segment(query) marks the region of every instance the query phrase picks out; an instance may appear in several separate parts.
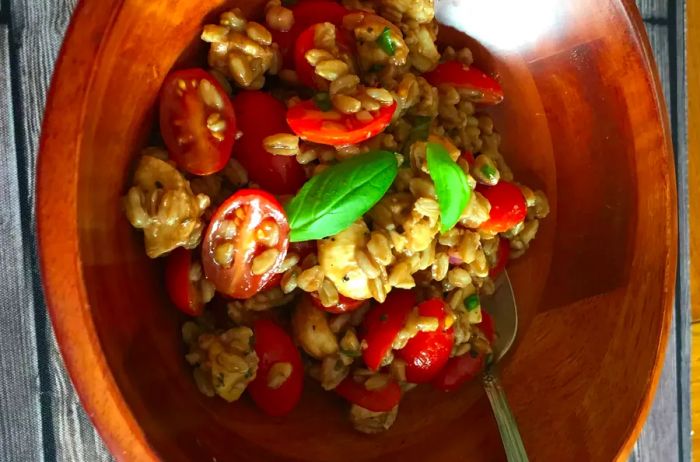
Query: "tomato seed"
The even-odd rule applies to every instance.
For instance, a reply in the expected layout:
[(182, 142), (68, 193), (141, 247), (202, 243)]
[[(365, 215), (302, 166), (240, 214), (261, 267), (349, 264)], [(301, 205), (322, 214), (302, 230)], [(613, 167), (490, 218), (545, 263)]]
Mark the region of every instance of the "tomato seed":
[(216, 247), (214, 254), (214, 258), (217, 263), (222, 266), (228, 267), (232, 263), (235, 251), (233, 244), (229, 242), (226, 242)]
[(254, 275), (261, 275), (267, 272), (272, 269), (276, 262), (279, 256), (280, 252), (274, 248), (270, 248), (263, 252), (252, 260), (251, 270)]

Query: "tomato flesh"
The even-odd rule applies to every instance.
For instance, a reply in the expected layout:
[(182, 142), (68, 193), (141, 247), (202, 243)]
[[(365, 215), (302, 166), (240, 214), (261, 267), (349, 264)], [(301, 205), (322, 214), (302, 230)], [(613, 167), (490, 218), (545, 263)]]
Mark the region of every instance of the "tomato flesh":
[(519, 187), (512, 183), (505, 181), (501, 181), (493, 186), (478, 184), (475, 190), (481, 194), (489, 201), (491, 208), (488, 220), (479, 227), (483, 230), (497, 233), (507, 231), (525, 219), (527, 215), (527, 205), (522, 192)]
[(468, 352), (461, 356), (450, 358), (446, 365), (437, 375), (432, 381), (432, 385), (437, 389), (448, 392), (457, 390), (465, 383), (477, 377), (483, 371), (485, 363), (485, 356), (481, 353)]
[(341, 26), (343, 17), (350, 12), (346, 8), (336, 2), (325, 0), (303, 0), (290, 8), (294, 15), (294, 24), (290, 30), (286, 32), (271, 30), (273, 42), (277, 43), (283, 58), (285, 68), (294, 68), (294, 50), (296, 41), (300, 34), (310, 26), (314, 24), (325, 22), (329, 22), (337, 26)]
[(234, 103), (239, 116), (239, 128), (242, 133), (234, 148), (234, 156), (247, 171), (250, 180), (273, 194), (295, 194), (307, 179), (303, 168), (296, 160), (294, 156), (280, 156), (271, 154), (263, 148), (263, 139), (268, 136), (280, 133), (291, 133), (285, 120), (286, 110), (284, 104), (269, 94), (261, 91), (243, 91), (236, 96)]
[(363, 384), (357, 382), (351, 377), (347, 377), (335, 388), (335, 392), (350, 402), (361, 407), (374, 412), (387, 412), (392, 410), (399, 402), (401, 398), (401, 391), (400, 387), (396, 381), (392, 380), (383, 388), (375, 390), (367, 390)]
[(496, 265), (489, 270), (489, 276), (493, 279), (497, 278), (505, 269), (509, 260), (510, 255), (511, 251), (510, 245), (510, 241), (502, 237), (501, 237), (499, 241), (496, 261)]
[(493, 345), (495, 338), (495, 327), (493, 318), (490, 313), (482, 309), (481, 313), (482, 315), (482, 322), (476, 325), (482, 332), (490, 344)]
[[(316, 48), (314, 40), (316, 27), (322, 24), (313, 24), (302, 32), (297, 39), (294, 48), (294, 61), (295, 67), (299, 80), (302, 84), (311, 88), (320, 88), (319, 82), (324, 80), (322, 77), (316, 76), (314, 68), (307, 60), (305, 56), (306, 52), (312, 49)], [(352, 53), (354, 42), (348, 31), (342, 28), (336, 28), (336, 38), (339, 50), (348, 54)]]
[(372, 119), (368, 121), (359, 121), (355, 115), (348, 115), (332, 110), (324, 112), (319, 109), (314, 101), (308, 99), (293, 106), (287, 111), (287, 122), (294, 133), (304, 140), (321, 144), (336, 146), (350, 145), (360, 143), (369, 139), (382, 132), (390, 123), (397, 106), (396, 102), (388, 106), (383, 106), (374, 114)]
[(457, 61), (448, 61), (438, 65), (435, 69), (423, 75), (423, 76), (431, 85), (436, 86), (443, 84), (448, 84), (455, 87), (474, 91), (479, 93), (479, 97), (474, 102), (485, 104), (498, 104), (504, 99), (504, 93), (500, 84), (494, 79), (479, 69), (473, 66), (469, 66)]
[(193, 316), (197, 316), (202, 314), (204, 306), (197, 290), (190, 279), (190, 271), (192, 264), (192, 258), (193, 254), (191, 250), (180, 247), (174, 250), (168, 257), (166, 262), (165, 275), (167, 293), (173, 303), (178, 309), (187, 314)]
[(310, 293), (313, 304), (319, 309), (334, 314), (339, 314), (351, 312), (361, 307), (364, 302), (363, 300), (357, 300), (349, 298), (339, 294), (339, 300), (337, 304), (326, 308), (321, 302), (317, 292)]
[[(217, 210), (212, 218), (204, 238), (202, 248), (202, 261), (205, 274), (219, 292), (232, 298), (243, 299), (250, 298), (261, 290), (275, 276), (287, 253), (289, 228), (284, 211), (274, 197), (265, 191), (248, 189), (240, 190), (227, 199)], [(277, 251), (277, 257), (267, 271), (258, 275), (253, 274), (252, 269), (253, 259), (269, 248)], [(262, 242), (260, 234), (265, 233), (272, 227), (277, 227), (278, 237), (276, 242)], [(221, 246), (233, 247), (229, 263), (216, 256), (223, 254)]]
[(406, 380), (411, 383), (428, 383), (438, 374), (448, 361), (454, 342), (454, 331), (453, 326), (445, 330), (445, 319), (448, 314), (447, 307), (444, 301), (440, 299), (432, 299), (421, 303), (418, 307), (418, 315), (426, 317), (433, 317), (439, 319), (439, 328), (433, 332), (420, 332), (408, 341), (404, 348), (396, 352), (397, 356), (406, 362)]
[(236, 131), (236, 119), (233, 107), (225, 91), (212, 75), (202, 69), (196, 68), (185, 70), (175, 71), (166, 78), (160, 92), (160, 129), (171, 158), (176, 162), (179, 168), (196, 175), (208, 175), (222, 170), (230, 158), (234, 144)]
[[(299, 402), (303, 386), (303, 367), (300, 354), (289, 335), (279, 326), (271, 320), (262, 319), (255, 322), (254, 326), (255, 342), (255, 350), (259, 360), (256, 377), (248, 386), (248, 390), (255, 403), (267, 414), (271, 416), (282, 416), (290, 413)], [(268, 374), (275, 363), (288, 363), (292, 366), (291, 373), (283, 383), (276, 389), (268, 386)]]
[(367, 346), (362, 352), (365, 363), (369, 369), (374, 371), (378, 370), (386, 355), (391, 351), (393, 343), (397, 335), (404, 327), (410, 311), (416, 304), (416, 296), (414, 292), (409, 290), (392, 290), (384, 303), (375, 306), (368, 312), (363, 321), (362, 330), (362, 337)]

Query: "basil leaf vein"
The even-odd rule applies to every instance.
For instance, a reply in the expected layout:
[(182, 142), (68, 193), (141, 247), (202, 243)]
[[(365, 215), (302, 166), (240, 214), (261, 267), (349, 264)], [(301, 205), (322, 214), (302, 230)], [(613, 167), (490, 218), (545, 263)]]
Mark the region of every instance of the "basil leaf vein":
[(398, 172), (395, 154), (387, 151), (373, 151), (352, 158), (330, 167), (318, 175), (310, 179), (287, 205), (286, 210), (290, 227), (290, 241), (295, 242), (324, 238), (335, 234), (347, 228), (380, 200), (392, 184)]
[(452, 160), (444, 146), (438, 143), (428, 142), (426, 150), (426, 156), (429, 173), (435, 185), (435, 189), (441, 213), (441, 232), (443, 233), (455, 226), (468, 203), (471, 196), (471, 192), (466, 175), (460, 167)]

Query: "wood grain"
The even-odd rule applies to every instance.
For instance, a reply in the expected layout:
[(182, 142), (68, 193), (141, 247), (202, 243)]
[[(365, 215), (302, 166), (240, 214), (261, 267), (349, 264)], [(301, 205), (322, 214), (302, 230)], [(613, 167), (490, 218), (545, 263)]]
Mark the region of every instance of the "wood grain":
[[(542, 228), (537, 250), (513, 267), (513, 278), (523, 315), (522, 343), (504, 369), (504, 380), (534, 460), (609, 460), (627, 454), (651, 404), (650, 390), (658, 383), (670, 320), (676, 250), (675, 190), (669, 128), (662, 113), (662, 96), (654, 78), (645, 42), (638, 37), (639, 18), (622, 16), (632, 2), (584, 1), (551, 4), (562, 23), (548, 30), (539, 46), (522, 49), (522, 56), (497, 52), (480, 62), (498, 72), (512, 100), (500, 109), (504, 143), (516, 168), (538, 179), (551, 195), (554, 215)], [(149, 445), (170, 461), (230, 457), (233, 449), (240, 458), (360, 459), (370, 454), (418, 458), (436, 450), (433, 437), (440, 436), (439, 459), (454, 460), (470, 445), (474, 459), (499, 458), (495, 426), (487, 418), (471, 428), (465, 413), (484, 410), (474, 388), (448, 398), (418, 391), (402, 403), (402, 416), (392, 431), (372, 441), (348, 431), (336, 402), (310, 389), (296, 413), (281, 422), (265, 419), (245, 401), (226, 407), (198, 395), (182, 366), (175, 313), (166, 306), (157, 267), (148, 263), (132, 230), (116, 215), (130, 163), (143, 140), (144, 129), (162, 79), (190, 40), (198, 36), (201, 14), (220, 6), (219, 2), (136, 3), (114, 2), (120, 13), (110, 17), (109, 2), (83, 2), (58, 70), (47, 112), (39, 176), (39, 231), (44, 275), (50, 307), (63, 352), (79, 391), (112, 448), (149, 458)], [(601, 230), (625, 246), (568, 245), (582, 235), (598, 236)], [(621, 266), (612, 279), (599, 277), (601, 260)], [(542, 297), (546, 278), (558, 278), (562, 268), (572, 277), (559, 285), (549, 284)], [(493, 28), (484, 32), (483, 43), (504, 38)], [(329, 437), (311, 446), (303, 442), (325, 430)], [(541, 430), (557, 421), (558, 439)], [(454, 21), (469, 15), (443, 13), (442, 18)], [(591, 221), (577, 219), (576, 210), (584, 210)], [(597, 172), (589, 177), (580, 175), (581, 170)], [(614, 162), (620, 169), (599, 168)], [(613, 259), (600, 249), (615, 251)]]
[[(20, 178), (23, 210), (33, 209), (34, 156), (47, 84), (67, 22), (76, 0), (50, 0), (26, 1), (3, 2), (3, 9), (7, 3), (12, 4), (13, 35), (16, 45), (16, 64), (19, 71), (17, 84), (23, 97), (20, 139), (20, 162), (23, 173)], [(42, 457), (46, 460), (78, 461), (107, 460), (109, 457), (77, 400), (63, 369), (63, 363), (55, 351), (55, 344), (50, 328), (43, 315), (44, 307), (39, 293), (35, 307), (31, 294), (23, 313), (37, 312), (45, 347), (39, 351), (39, 365), (51, 365), (44, 377), (49, 378), (41, 387), (49, 420), (46, 437), (56, 441), (45, 445), (49, 451)], [(653, 20), (651, 38), (660, 65), (665, 95), (669, 95), (668, 69), (666, 65), (669, 52), (668, 32), (661, 23), (665, 22), (669, 4), (664, 0), (638, 0), (639, 5), (645, 18)], [(645, 431), (640, 438), (640, 455), (648, 448), (654, 450), (660, 444), (667, 442), (668, 438), (656, 439), (656, 435), (661, 435), (661, 430), (668, 431), (670, 424), (666, 411), (658, 414), (654, 405)], [(41, 415), (27, 421), (27, 433), (20, 436), (28, 441), (28, 446), (11, 446), (11, 450), (33, 450), (41, 452)], [(659, 389), (660, 401), (673, 403), (675, 377), (671, 378), (671, 367), (665, 366)], [(25, 288), (23, 294), (31, 293), (31, 275), (16, 275), (18, 285)], [(20, 459), (15, 451), (13, 458), (3, 458), (0, 450), (0, 460), (39, 460), (39, 458)], [(33, 328), (29, 322), (27, 338), (31, 340)], [(6, 441), (0, 440), (0, 449), (10, 447)], [(667, 361), (675, 349), (671, 342)], [(2, 137), (3, 145), (11, 139)], [(36, 394), (32, 392), (31, 399), (36, 400)], [(18, 306), (16, 302), (4, 306)], [(29, 363), (27, 370), (35, 370)]]

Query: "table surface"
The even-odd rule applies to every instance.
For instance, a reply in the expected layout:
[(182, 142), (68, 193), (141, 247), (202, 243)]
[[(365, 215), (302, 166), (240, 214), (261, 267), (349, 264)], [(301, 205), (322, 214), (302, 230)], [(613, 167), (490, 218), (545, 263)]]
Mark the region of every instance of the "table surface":
[[(80, 404), (64, 369), (46, 311), (39, 278), (34, 233), (34, 191), (35, 167), (41, 119), (52, 68), (76, 0), (0, 0), (0, 353), (0, 461), (22, 462), (46, 461), (95, 462), (112, 460)], [(631, 461), (665, 461), (690, 460), (689, 351), (688, 226), (685, 72), (685, 32), (684, 0), (636, 0), (643, 15), (656, 56), (674, 130), (679, 186), (680, 216), (680, 262), (676, 309), (662, 377), (648, 421), (631, 455)]]

